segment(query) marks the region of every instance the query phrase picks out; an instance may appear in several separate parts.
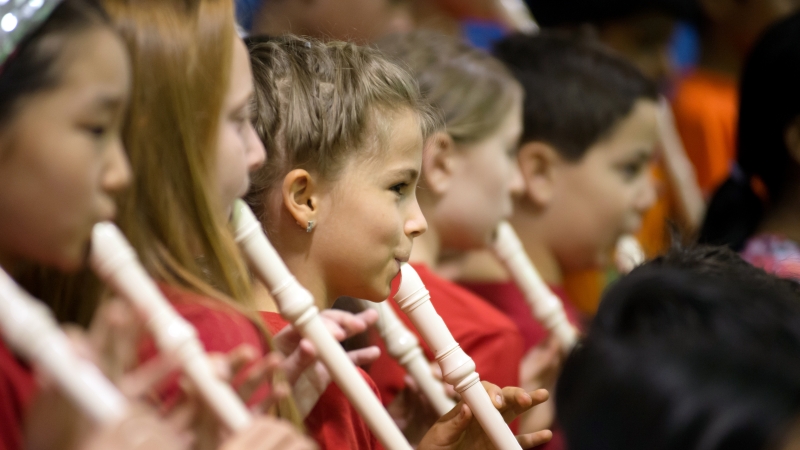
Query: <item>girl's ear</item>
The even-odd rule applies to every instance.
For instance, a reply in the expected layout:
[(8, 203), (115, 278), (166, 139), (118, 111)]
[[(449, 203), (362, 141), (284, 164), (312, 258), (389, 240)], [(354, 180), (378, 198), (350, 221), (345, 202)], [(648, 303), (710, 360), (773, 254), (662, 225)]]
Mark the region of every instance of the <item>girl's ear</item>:
[(316, 223), (318, 212), (318, 187), (310, 173), (303, 169), (294, 169), (285, 176), (282, 187), (282, 192), (283, 202), (286, 208), (301, 228), (305, 229), (311, 224)]
[(519, 168), (525, 184), (525, 194), (533, 204), (543, 208), (549, 205), (554, 195), (558, 164), (562, 159), (556, 150), (549, 144), (538, 141), (524, 143), (520, 149), (518, 155)]
[(445, 132), (438, 132), (429, 138), (426, 144), (425, 153), (423, 158), (422, 175), (422, 179), (428, 191), (438, 196), (443, 195), (449, 188), (454, 173), (456, 150), (454, 140)]
[(785, 140), (785, 144), (789, 152), (789, 154), (797, 165), (800, 165), (800, 115), (790, 122), (786, 129), (784, 138)]

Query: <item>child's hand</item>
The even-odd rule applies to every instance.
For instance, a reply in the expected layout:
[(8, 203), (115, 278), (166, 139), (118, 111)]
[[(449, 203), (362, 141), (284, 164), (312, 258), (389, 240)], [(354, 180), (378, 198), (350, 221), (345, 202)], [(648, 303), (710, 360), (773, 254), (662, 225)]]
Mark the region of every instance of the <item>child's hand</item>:
[(83, 443), (76, 447), (80, 450), (104, 450), (108, 449), (131, 450), (186, 450), (190, 449), (194, 441), (193, 435), (185, 430), (186, 426), (186, 409), (167, 418), (162, 417), (150, 408), (144, 407), (140, 404), (136, 404), (122, 422), (116, 425), (99, 430), (89, 434)]
[[(290, 384), (294, 385), (303, 373), (315, 363), (317, 358), (316, 350), (311, 342), (303, 338), (293, 326), (289, 324), (274, 336), (273, 342), (277, 350), (286, 356), (282, 367)], [(368, 310), (355, 314), (339, 310), (325, 310), (319, 314), (329, 331), (337, 340), (341, 341), (365, 331), (378, 320), (377, 312)], [(347, 352), (356, 365), (362, 365), (372, 363), (379, 355), (379, 351), (376, 346)], [(317, 374), (326, 387), (331, 379), (322, 365), (317, 364), (321, 368), (313, 368), (315, 372), (324, 371)]]
[[(119, 424), (99, 429), (77, 410), (73, 402), (64, 396), (52, 381), (37, 373), (40, 389), (26, 414), (25, 427), (26, 448), (33, 449), (64, 448), (143, 448), (188, 448), (191, 440), (185, 430), (195, 411), (194, 404), (190, 402), (181, 405), (164, 418), (147, 405), (146, 397), (174, 368), (174, 361), (158, 357), (141, 365), (134, 370), (127, 370), (134, 360), (139, 337), (140, 323), (130, 315), (126, 305), (117, 300), (112, 300), (98, 310), (92, 329), (88, 334), (76, 328), (65, 329), (77, 354), (101, 366), (131, 403), (129, 413)], [(142, 437), (148, 442), (139, 446), (141, 439), (131, 437)]]
[[(528, 391), (539, 389), (553, 390), (564, 361), (564, 356), (561, 344), (558, 339), (551, 335), (544, 341), (532, 349), (524, 356), (520, 366), (520, 379), (522, 387)], [(550, 399), (537, 407), (528, 411), (521, 416), (519, 424), (519, 432), (528, 432), (550, 428), (555, 418), (555, 409), (554, 400)]]
[(262, 416), (257, 418), (249, 428), (232, 436), (223, 443), (219, 450), (313, 450), (317, 448), (315, 443), (302, 435), (287, 422), (271, 417)]
[[(482, 449), (493, 448), (493, 445), (473, 415), (469, 407), (461, 401), (453, 409), (437, 421), (421, 441), (418, 450), (451, 450)], [(507, 424), (519, 415), (544, 402), (550, 397), (547, 391), (540, 389), (527, 394), (522, 388), (508, 387), (501, 389), (497, 386), (484, 381), (483, 385), (497, 410), (501, 412)], [(552, 438), (552, 433), (548, 430), (542, 430), (534, 433), (518, 435), (517, 440), (523, 448), (529, 448), (546, 443)]]

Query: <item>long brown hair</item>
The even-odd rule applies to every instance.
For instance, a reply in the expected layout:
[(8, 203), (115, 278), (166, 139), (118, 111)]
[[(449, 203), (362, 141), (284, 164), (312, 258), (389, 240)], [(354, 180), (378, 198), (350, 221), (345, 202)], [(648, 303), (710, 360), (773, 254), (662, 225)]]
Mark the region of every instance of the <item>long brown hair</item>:
[(216, 189), (213, 167), (215, 160), (218, 122), (229, 80), (235, 30), (232, 1), (228, 0), (165, 1), (161, 0), (106, 0), (104, 4), (131, 52), (134, 81), (128, 120), (123, 131), (124, 141), (136, 178), (134, 185), (121, 197), (118, 223), (136, 250), (150, 273), (161, 280), (205, 295), (222, 299), (234, 299), (237, 303), (251, 306), (252, 296), (245, 263), (214, 200)]
[[(123, 128), (123, 140), (134, 174), (134, 184), (118, 198), (119, 211), (117, 223), (137, 252), (145, 267), (155, 279), (208, 297), (208, 306), (232, 309), (247, 316), (261, 331), (267, 346), (271, 345), (270, 337), (254, 308), (248, 268), (218, 203), (215, 167), (217, 148), (217, 130), (229, 84), (235, 35), (234, 8), (231, 0), (103, 0), (106, 9), (129, 50), (132, 62), (132, 92), (128, 116)], [(38, 273), (34, 282), (61, 319), (88, 325), (102, 295), (103, 287), (92, 273), (85, 271), (77, 276), (62, 277)], [(301, 421), (291, 400), (281, 400), (278, 406), (279, 414), (301, 428)]]

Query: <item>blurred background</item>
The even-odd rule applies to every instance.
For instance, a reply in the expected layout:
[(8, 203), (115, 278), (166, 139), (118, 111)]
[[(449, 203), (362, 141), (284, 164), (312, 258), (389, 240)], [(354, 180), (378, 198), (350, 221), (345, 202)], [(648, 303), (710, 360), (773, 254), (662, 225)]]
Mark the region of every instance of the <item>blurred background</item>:
[[(534, 33), (540, 28), (556, 28), (598, 40), (630, 60), (657, 83), (673, 109), (676, 128), (694, 172), (689, 175), (696, 183), (705, 203), (729, 176), (736, 159), (736, 127), (738, 103), (738, 79), (747, 53), (761, 33), (771, 24), (800, 8), (799, 0), (237, 0), (237, 13), (240, 23), (247, 33), (275, 35), (288, 33), (368, 44), (388, 34), (419, 28), (432, 29), (451, 36), (458, 36), (477, 47), (489, 50), (494, 41), (514, 32)], [(646, 217), (638, 238), (649, 257), (662, 253), (676, 236), (691, 237), (697, 234), (703, 211), (688, 214), (675, 181), (688, 174), (670, 173), (670, 167), (659, 157), (651, 168), (658, 185), (659, 200)], [(602, 289), (617, 276), (614, 268), (569, 274), (564, 286), (579, 308), (589, 316), (595, 311)]]

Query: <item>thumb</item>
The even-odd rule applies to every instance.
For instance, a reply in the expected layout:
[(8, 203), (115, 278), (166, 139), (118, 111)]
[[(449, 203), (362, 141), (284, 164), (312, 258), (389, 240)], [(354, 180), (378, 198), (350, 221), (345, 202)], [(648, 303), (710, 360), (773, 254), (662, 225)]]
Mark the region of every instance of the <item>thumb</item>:
[[(448, 447), (456, 444), (470, 423), (472, 418), (472, 414), (470, 409), (465, 403), (460, 402), (457, 406), (443, 416), (434, 424), (426, 435), (423, 441), (427, 441), (435, 447), (432, 448), (441, 447)], [(423, 448), (422, 442), (418, 448)]]

